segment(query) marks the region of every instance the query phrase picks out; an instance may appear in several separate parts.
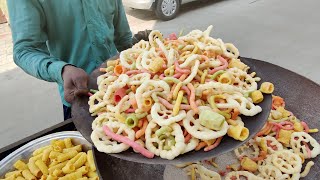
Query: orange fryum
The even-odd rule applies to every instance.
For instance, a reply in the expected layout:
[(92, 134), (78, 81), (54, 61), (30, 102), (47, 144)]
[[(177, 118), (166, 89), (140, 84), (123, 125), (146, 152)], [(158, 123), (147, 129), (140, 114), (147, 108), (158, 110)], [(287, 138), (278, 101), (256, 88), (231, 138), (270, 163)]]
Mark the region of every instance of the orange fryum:
[(132, 129), (136, 132), (139, 131), (139, 127), (135, 127)]
[(256, 136), (260, 136), (265, 135), (268, 130), (270, 129), (271, 132), (272, 124), (268, 122), (264, 125), (264, 126), (256, 135)]
[(279, 96), (273, 96), (272, 103), (272, 109), (274, 110), (278, 108), (279, 107), (285, 107), (285, 103), (284, 99)]
[(203, 141), (202, 141), (196, 146), (195, 150), (198, 151), (203, 148), (207, 145), (207, 143)]
[(179, 79), (180, 81), (184, 81), (186, 79), (187, 75), (188, 74), (182, 74)]
[(267, 155), (267, 152), (265, 151), (260, 151), (259, 156), (255, 158), (252, 158), (253, 161), (258, 161), (266, 159)]
[(204, 151), (209, 151), (217, 147), (220, 143), (223, 137), (218, 137), (220, 138), (217, 138), (215, 142), (211, 145), (205, 148)]
[(115, 75), (119, 76), (120, 74), (124, 73), (124, 68), (120, 65), (116, 65), (114, 69), (114, 71)]
[(137, 103), (135, 98), (131, 99), (129, 101), (132, 107), (132, 108), (137, 109), (138, 108)]
[(144, 120), (143, 122), (143, 120), (139, 120), (138, 125), (138, 126), (140, 129), (143, 125)]
[(130, 89), (133, 90), (131, 91), (135, 93), (136, 91), (136, 86), (132, 85), (131, 87), (130, 85)]
[(141, 129), (137, 131), (135, 136), (136, 138), (137, 139), (138, 139), (145, 134), (145, 130), (146, 130), (148, 124), (148, 120), (145, 118), (144, 118), (139, 121), (143, 121), (143, 125)]
[(190, 83), (188, 83), (187, 86), (189, 89), (191, 93), (189, 99), (189, 101), (191, 108), (194, 112), (194, 113), (198, 113), (199, 111), (198, 107), (195, 102), (195, 90), (194, 86)]
[(231, 116), (232, 114), (231, 119), (236, 120), (239, 114), (240, 113), (238, 108), (233, 109), (233, 112), (231, 114)]
[(264, 134), (265, 135), (271, 134), (270, 133), (273, 127), (273, 123), (272, 125), (271, 122), (269, 127)]
[(185, 137), (185, 143), (189, 143), (190, 139), (191, 141), (192, 135), (188, 133)]

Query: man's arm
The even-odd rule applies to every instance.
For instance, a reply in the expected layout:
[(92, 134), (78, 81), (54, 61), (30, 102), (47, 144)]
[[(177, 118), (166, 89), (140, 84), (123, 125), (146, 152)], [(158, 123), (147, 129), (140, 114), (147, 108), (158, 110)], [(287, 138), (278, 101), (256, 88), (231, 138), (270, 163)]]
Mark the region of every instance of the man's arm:
[(63, 68), (67, 63), (57, 58), (50, 56), (46, 44), (47, 39), (47, 35), (44, 30), (46, 22), (45, 15), (41, 6), (38, 0), (8, 0), (8, 6), (12, 31), (13, 40), (14, 44), (13, 52), (14, 62), (20, 67), (27, 73), (31, 75), (40, 79), (52, 82), (56, 82), (63, 85), (62, 72)]
[(115, 35), (115, 43), (117, 48), (119, 52), (126, 49), (131, 47), (132, 45), (132, 35), (126, 16), (123, 5), (121, 0), (115, 0), (116, 6), (116, 13), (113, 24), (114, 24), (115, 32), (114, 37)]
[(8, 4), (13, 40), (14, 42), (13, 55), (15, 63), (27, 73), (37, 78), (51, 82), (56, 82), (59, 84), (64, 86), (64, 97), (67, 102), (72, 102), (76, 95), (86, 94), (87, 90), (88, 76), (84, 70), (73, 66), (61, 60), (50, 55), (46, 46), (47, 36), (45, 31), (46, 19), (41, 5), (38, 0), (9, 0)]

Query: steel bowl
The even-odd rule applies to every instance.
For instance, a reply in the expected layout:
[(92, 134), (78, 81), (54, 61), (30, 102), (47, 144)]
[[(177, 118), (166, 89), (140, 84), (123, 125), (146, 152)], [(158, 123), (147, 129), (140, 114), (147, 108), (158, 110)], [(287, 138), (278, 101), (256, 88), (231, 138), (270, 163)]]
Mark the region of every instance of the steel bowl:
[(49, 145), (51, 140), (70, 138), (72, 138), (72, 142), (75, 146), (76, 145), (82, 144), (82, 147), (84, 151), (88, 151), (88, 150), (92, 149), (92, 145), (77, 131), (63, 131), (65, 132), (61, 132), (50, 134), (34, 140), (26, 144), (14, 151), (2, 160), (0, 162), (0, 177), (2, 177), (8, 172), (14, 170), (13, 165), (16, 161), (21, 160), (28, 160), (32, 155), (32, 154), (36, 149)]

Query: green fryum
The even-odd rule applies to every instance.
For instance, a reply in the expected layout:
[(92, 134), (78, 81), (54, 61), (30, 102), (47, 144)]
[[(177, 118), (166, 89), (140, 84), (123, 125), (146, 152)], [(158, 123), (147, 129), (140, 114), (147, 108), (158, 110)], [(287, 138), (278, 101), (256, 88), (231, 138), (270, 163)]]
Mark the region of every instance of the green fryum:
[(215, 79), (218, 75), (225, 73), (227, 71), (221, 70), (220, 70), (216, 72), (212, 75), (209, 75), (210, 80), (211, 79)]
[(90, 89), (90, 92), (93, 93), (97, 93), (98, 91), (99, 90)]
[(171, 150), (171, 147), (174, 146), (175, 146), (176, 142), (174, 136), (170, 135), (165, 141), (164, 148), (162, 149), (167, 150)]
[(129, 114), (126, 118), (125, 124), (130, 128), (133, 128), (137, 126), (140, 119), (145, 118), (143, 117), (147, 116), (147, 113), (142, 113), (138, 114), (132, 113), (133, 114)]
[(208, 101), (211, 106), (211, 108), (215, 110), (218, 113), (228, 119), (232, 118), (231, 117), (231, 114), (223, 111), (220, 111), (217, 107), (215, 102), (215, 98), (220, 98), (224, 96), (218, 95), (214, 95), (208, 98), (210, 99)]
[(171, 127), (167, 126), (163, 126), (155, 132), (155, 135), (158, 136), (159, 140), (162, 141), (164, 140), (164, 144), (163, 149), (166, 150), (171, 150), (171, 147), (175, 145), (175, 140), (174, 136), (170, 135), (170, 133), (174, 130)]
[(138, 125), (138, 121), (139, 119), (134, 115), (129, 115), (126, 119), (125, 123), (129, 128), (133, 128), (137, 126)]
[(225, 121), (225, 117), (221, 115), (218, 113), (214, 112), (210, 110), (204, 110), (202, 111), (201, 111), (199, 116), (200, 122), (201, 125), (213, 130), (217, 130), (217, 131), (222, 129), (222, 125), (223, 125)]
[(173, 130), (171, 127), (167, 126), (163, 126), (155, 132), (156, 136), (160, 137), (161, 135), (165, 135), (170, 134)]

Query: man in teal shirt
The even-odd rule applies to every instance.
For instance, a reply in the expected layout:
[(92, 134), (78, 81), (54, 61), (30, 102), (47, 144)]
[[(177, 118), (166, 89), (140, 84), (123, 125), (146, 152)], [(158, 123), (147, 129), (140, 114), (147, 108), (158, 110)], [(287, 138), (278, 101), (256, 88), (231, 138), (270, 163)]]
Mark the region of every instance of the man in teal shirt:
[(58, 83), (60, 95), (64, 106), (65, 119), (70, 118), (71, 116), (70, 104), (76, 95), (81, 95), (87, 93), (88, 74), (98, 67), (107, 59), (115, 55), (119, 52), (132, 46), (132, 36), (121, 0), (17, 0), (8, 0), (8, 5), (14, 45), (13, 52), (14, 62), (27, 73), (35, 77), (46, 81)]

